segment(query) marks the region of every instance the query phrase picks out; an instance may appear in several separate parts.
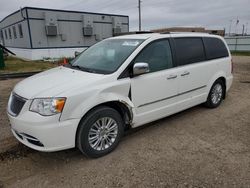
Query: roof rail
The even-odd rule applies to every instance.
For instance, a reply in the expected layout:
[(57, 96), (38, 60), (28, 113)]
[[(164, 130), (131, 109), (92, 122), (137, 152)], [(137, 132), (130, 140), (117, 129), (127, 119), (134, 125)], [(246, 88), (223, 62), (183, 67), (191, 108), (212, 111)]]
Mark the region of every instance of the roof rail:
[(172, 32), (167, 31), (165, 32), (160, 32), (160, 34), (170, 34)]
[(173, 32), (169, 32), (169, 34), (183, 34), (181, 33), (188, 34), (205, 34), (209, 35), (211, 33), (203, 32), (198, 32), (194, 31), (196, 32), (184, 31), (171, 31)]
[(149, 31), (136, 31), (135, 34), (146, 34), (153, 33), (155, 32)]
[(127, 35), (138, 34), (146, 34), (155, 33), (151, 31), (131, 31), (133, 32), (129, 32), (119, 33), (115, 34), (115, 36)]

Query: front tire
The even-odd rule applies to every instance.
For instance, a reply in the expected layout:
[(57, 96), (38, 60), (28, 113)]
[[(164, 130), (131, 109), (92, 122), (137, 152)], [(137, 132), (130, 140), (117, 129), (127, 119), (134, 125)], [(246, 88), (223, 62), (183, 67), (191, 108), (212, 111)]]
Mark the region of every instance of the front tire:
[(77, 133), (77, 137), (76, 144), (80, 151), (89, 157), (95, 158), (103, 156), (109, 153), (114, 150), (117, 146), (120, 140), (123, 135), (124, 129), (124, 122), (121, 117), (121, 116), (115, 109), (105, 106), (101, 106), (96, 108), (86, 115), (80, 123)]
[(223, 99), (223, 96), (225, 96), (225, 85), (223, 81), (221, 80), (217, 80), (217, 82), (216, 80), (210, 90), (207, 100), (205, 104), (206, 107), (210, 108), (214, 108), (218, 107), (221, 103)]

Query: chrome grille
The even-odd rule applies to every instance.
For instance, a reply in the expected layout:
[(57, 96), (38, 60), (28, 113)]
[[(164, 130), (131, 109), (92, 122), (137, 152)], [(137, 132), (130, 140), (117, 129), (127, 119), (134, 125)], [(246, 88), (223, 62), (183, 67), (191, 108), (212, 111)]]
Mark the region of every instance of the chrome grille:
[(17, 116), (19, 114), (23, 107), (26, 101), (25, 99), (15, 94), (12, 94), (10, 101), (9, 107), (9, 111), (11, 114), (12, 115)]

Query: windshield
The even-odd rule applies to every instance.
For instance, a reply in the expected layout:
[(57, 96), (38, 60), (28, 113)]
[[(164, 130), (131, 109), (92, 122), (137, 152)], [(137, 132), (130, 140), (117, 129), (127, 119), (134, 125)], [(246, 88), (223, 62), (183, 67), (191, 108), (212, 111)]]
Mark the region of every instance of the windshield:
[(103, 74), (109, 74), (115, 72), (122, 64), (128, 57), (143, 41), (144, 40), (136, 39), (109, 39), (100, 42), (92, 46), (86, 50), (84, 52), (71, 62), (71, 65), (77, 67), (82, 70), (85, 71)]

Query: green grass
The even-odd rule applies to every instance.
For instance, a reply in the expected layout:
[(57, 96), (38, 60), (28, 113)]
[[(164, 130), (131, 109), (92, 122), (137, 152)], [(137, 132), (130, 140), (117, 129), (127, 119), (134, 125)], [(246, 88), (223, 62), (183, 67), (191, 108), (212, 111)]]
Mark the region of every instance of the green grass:
[(250, 56), (250, 52), (240, 51), (231, 51), (231, 54), (235, 56)]
[(21, 59), (13, 57), (7, 57), (7, 59), (5, 61), (5, 67), (4, 69), (0, 69), (0, 74), (5, 73), (15, 73), (28, 72), (39, 71), (43, 71), (57, 66), (57, 63), (48, 62), (40, 61), (28, 61)]

